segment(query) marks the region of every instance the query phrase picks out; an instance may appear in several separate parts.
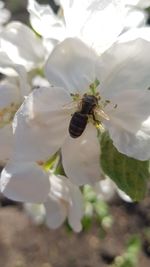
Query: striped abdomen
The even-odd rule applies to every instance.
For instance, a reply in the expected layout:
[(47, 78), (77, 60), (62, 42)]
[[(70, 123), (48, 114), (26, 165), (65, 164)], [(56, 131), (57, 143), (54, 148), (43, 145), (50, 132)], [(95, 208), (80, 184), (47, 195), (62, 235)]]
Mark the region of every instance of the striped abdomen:
[(69, 132), (71, 137), (76, 138), (80, 136), (81, 136), (81, 135), (85, 129), (87, 124), (88, 118), (89, 117), (85, 114), (81, 114), (80, 112), (75, 112), (72, 117), (70, 123), (69, 128)]

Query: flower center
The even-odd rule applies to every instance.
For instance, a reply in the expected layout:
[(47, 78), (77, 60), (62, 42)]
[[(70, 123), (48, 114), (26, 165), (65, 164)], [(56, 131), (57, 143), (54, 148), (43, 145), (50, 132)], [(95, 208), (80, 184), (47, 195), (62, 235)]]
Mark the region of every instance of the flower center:
[(80, 136), (82, 136), (81, 135), (85, 129), (88, 122), (90, 122), (99, 129), (103, 129), (102, 122), (100, 121), (104, 120), (102, 119), (109, 120), (109, 116), (105, 113), (103, 109), (106, 105), (110, 103), (110, 101), (108, 100), (103, 101), (101, 98), (100, 94), (97, 90), (97, 86), (98, 87), (100, 83), (98, 79), (94, 79), (96, 80), (94, 82), (90, 84), (88, 92), (83, 95), (82, 97), (78, 94), (71, 94), (72, 100), (73, 98), (73, 103), (77, 103), (77, 109), (73, 115), (72, 113), (72, 116), (69, 127), (69, 132), (71, 137), (76, 138)]
[[(97, 115), (103, 119), (109, 120), (109, 118), (107, 114), (105, 113), (103, 109), (112, 101), (108, 100), (102, 100), (100, 94), (101, 93), (97, 91), (97, 87), (98, 87), (100, 83), (98, 79), (95, 79), (95, 81), (89, 85), (89, 88), (87, 92), (82, 96), (79, 95), (81, 94), (71, 94), (73, 101), (76, 104), (77, 108), (76, 112), (81, 112), (79, 113), (87, 115), (90, 120), (90, 122), (92, 118), (94, 123), (95, 124), (96, 118)], [(99, 122), (100, 124), (100, 121)]]
[(10, 105), (0, 110), (0, 128), (4, 128), (3, 127), (11, 122), (12, 122), (13, 119), (15, 114), (19, 107), (19, 104), (13, 103), (10, 104)]

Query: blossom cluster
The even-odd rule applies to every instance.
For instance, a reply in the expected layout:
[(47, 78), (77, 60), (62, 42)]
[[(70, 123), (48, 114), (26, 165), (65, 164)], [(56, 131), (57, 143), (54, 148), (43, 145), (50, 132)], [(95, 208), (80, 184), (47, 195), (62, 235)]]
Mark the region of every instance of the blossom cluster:
[(1, 192), (10, 199), (27, 203), (39, 204), (41, 214), (46, 218), (47, 225), (51, 228), (58, 228), (67, 218), (71, 227), (77, 232), (81, 231), (84, 212), (83, 185), (90, 184), (100, 198), (108, 199), (117, 191), (126, 201), (131, 201), (131, 198), (121, 191), (107, 175), (102, 167), (101, 160), (102, 149), (101, 144), (101, 138), (104, 133), (108, 134), (118, 152), (130, 158), (144, 162), (150, 160), (150, 60), (149, 56), (150, 46), (150, 27), (146, 24), (148, 17), (147, 9), (150, 5), (150, 0), (131, 0), (98, 0), (56, 0), (59, 7), (57, 15), (49, 5), (41, 5), (35, 0), (28, 0), (27, 8), (32, 29), (18, 21), (2, 23), (0, 27), (0, 72), (5, 76), (0, 82), (0, 164), (4, 167), (1, 174), (0, 185)]

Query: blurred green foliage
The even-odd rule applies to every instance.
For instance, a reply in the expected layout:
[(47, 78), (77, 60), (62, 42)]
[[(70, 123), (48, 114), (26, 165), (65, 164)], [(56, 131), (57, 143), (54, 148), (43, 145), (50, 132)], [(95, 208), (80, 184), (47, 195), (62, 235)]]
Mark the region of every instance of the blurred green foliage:
[(99, 224), (100, 228), (100, 230), (104, 230), (101, 232), (104, 232), (112, 226), (113, 220), (113, 219), (110, 213), (108, 204), (103, 200), (99, 198), (99, 197), (94, 191), (91, 186), (87, 185), (83, 187), (83, 195), (84, 199), (85, 213), (84, 217), (82, 221), (83, 228), (84, 230), (88, 230), (92, 225), (93, 220), (97, 222)]
[(113, 267), (136, 267), (138, 262), (138, 255), (140, 251), (141, 246), (141, 242), (139, 237), (137, 236), (131, 236), (127, 244), (125, 251), (122, 255), (116, 257), (113, 265), (110, 266)]

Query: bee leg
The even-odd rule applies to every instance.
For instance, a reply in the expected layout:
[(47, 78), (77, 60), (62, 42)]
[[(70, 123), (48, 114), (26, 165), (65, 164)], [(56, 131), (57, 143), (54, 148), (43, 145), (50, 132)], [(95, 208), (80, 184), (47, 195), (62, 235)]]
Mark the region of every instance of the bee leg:
[(99, 92), (96, 92), (95, 96), (96, 96), (98, 101), (101, 99), (100, 94)]
[(104, 128), (99, 120), (96, 119), (94, 112), (91, 113), (91, 114), (93, 118), (94, 123), (93, 123), (98, 130), (102, 130), (103, 132)]
[(94, 112), (91, 113), (91, 114), (93, 118), (93, 121), (95, 122), (96, 128), (99, 124), (100, 126), (100, 121), (96, 119)]

